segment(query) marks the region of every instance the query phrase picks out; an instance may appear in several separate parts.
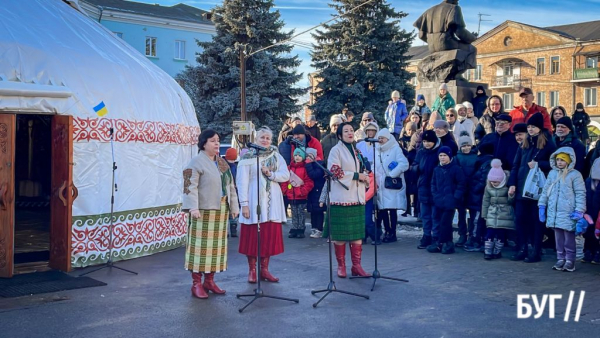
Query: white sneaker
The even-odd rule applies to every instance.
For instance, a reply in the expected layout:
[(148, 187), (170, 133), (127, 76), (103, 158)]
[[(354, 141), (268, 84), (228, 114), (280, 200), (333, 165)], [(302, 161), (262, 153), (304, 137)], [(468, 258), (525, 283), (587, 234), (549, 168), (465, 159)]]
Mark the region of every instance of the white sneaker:
[(322, 231), (321, 231), (314, 229), (313, 228), (313, 233), (309, 236), (312, 238), (321, 238), (322, 236)]

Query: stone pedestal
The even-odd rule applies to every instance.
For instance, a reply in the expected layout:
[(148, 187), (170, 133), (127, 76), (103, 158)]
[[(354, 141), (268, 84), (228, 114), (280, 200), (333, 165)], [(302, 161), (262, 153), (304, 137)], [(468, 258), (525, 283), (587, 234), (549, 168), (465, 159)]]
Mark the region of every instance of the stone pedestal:
[[(469, 82), (464, 80), (454, 80), (447, 82), (448, 92), (454, 99), (457, 104), (467, 101), (471, 101), (475, 96), (477, 87), (482, 85), (487, 93), (489, 93), (488, 86), (486, 83)], [(416, 90), (416, 95), (421, 94), (425, 96), (426, 104), (430, 109), (433, 105), (437, 96), (439, 96), (439, 87), (442, 83), (429, 82), (420, 83), (420, 89)]]

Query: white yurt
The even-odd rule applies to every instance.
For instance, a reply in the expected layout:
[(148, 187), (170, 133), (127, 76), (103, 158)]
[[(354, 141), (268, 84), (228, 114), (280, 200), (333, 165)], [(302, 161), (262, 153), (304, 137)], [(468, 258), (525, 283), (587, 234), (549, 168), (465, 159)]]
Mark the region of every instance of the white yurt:
[(110, 251), (114, 261), (136, 258), (179, 247), (185, 242), (187, 228), (186, 217), (181, 211), (182, 191), (182, 169), (197, 152), (197, 141), (200, 129), (191, 100), (175, 80), (118, 37), (80, 11), (76, 0), (3, 0), (0, 15), (0, 277), (11, 277), (19, 267), (35, 267), (42, 265), (63, 271), (108, 262)]

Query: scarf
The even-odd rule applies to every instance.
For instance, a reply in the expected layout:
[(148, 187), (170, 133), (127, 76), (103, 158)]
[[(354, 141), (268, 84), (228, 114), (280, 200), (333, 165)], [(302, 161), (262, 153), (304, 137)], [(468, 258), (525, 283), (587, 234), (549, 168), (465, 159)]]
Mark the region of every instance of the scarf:
[[(278, 148), (272, 145), (264, 151), (258, 151), (254, 149), (250, 149), (242, 158), (238, 164), (238, 168), (245, 166), (255, 166), (257, 155), (259, 159), (259, 165), (268, 167), (271, 172), (276, 171), (278, 163), (278, 156), (277, 158)], [(271, 193), (271, 181), (261, 170), (260, 173), (263, 179), (259, 179), (261, 189), (258, 193), (262, 195), (267, 194), (260, 199), (264, 201), (263, 197), (266, 197), (268, 202), (268, 209), (267, 214), (270, 214), (271, 200), (272, 200)]]

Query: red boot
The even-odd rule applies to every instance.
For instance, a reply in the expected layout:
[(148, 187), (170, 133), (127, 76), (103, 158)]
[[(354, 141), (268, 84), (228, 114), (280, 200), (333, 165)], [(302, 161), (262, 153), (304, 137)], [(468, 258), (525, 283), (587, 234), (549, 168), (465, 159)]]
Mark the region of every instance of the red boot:
[(255, 283), (257, 282), (256, 269), (257, 258), (253, 256), (247, 256), (249, 268), (248, 282), (251, 283)]
[(260, 261), (261, 267), (261, 280), (267, 281), (270, 282), (278, 282), (279, 278), (273, 276), (268, 270), (268, 268), (270, 257), (261, 257), (261, 263)]
[(361, 265), (362, 245), (363, 244), (360, 244), (350, 243), (350, 250), (351, 254), (352, 266), (351, 270), (352, 276), (370, 276), (363, 269)]
[(191, 290), (193, 296), (197, 298), (203, 299), (207, 299), (208, 298), (208, 294), (207, 293), (204, 289), (202, 285), (202, 273), (192, 273), (193, 284)]
[(345, 261), (345, 242), (344, 244), (338, 245), (339, 244), (334, 244), (336, 260), (337, 260), (338, 266), (337, 273), (338, 277), (342, 278), (346, 278), (347, 277)]
[(214, 273), (205, 273), (205, 280), (203, 284), (204, 289), (208, 292), (209, 291), (210, 291), (216, 294), (225, 294), (226, 292), (227, 291), (221, 289), (215, 284), (214, 279)]

